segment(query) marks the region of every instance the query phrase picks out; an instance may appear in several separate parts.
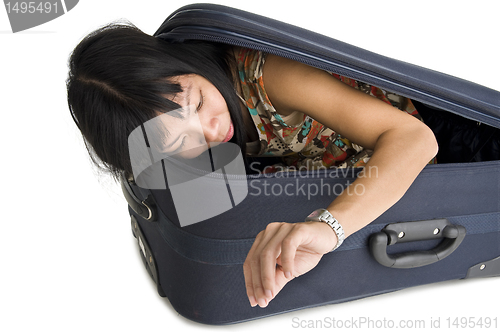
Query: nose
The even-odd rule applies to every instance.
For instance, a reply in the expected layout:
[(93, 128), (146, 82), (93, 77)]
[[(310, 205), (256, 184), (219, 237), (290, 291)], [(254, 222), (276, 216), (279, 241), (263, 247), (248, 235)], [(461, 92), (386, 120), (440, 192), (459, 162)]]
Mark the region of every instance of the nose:
[(218, 140), (219, 136), (219, 132), (220, 122), (218, 118), (216, 117), (211, 117), (206, 119), (202, 123), (202, 127), (205, 139), (207, 143), (215, 142)]

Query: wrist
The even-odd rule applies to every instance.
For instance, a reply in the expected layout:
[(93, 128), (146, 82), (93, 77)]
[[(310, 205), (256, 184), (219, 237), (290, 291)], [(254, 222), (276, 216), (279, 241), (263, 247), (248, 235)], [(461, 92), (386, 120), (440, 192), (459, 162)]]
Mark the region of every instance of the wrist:
[(341, 245), (344, 240), (345, 236), (343, 228), (339, 222), (328, 210), (324, 209), (318, 209), (313, 212), (307, 217), (306, 217), (305, 221), (314, 221), (321, 222), (328, 226), (332, 230), (334, 234), (334, 240), (335, 244), (331, 248), (330, 252), (335, 250)]
[(322, 239), (324, 239), (325, 245), (325, 250), (324, 254), (326, 254), (334, 250), (337, 246), (338, 241), (338, 237), (334, 230), (327, 224), (324, 222), (318, 221), (313, 222), (319, 225), (317, 226), (321, 229)]

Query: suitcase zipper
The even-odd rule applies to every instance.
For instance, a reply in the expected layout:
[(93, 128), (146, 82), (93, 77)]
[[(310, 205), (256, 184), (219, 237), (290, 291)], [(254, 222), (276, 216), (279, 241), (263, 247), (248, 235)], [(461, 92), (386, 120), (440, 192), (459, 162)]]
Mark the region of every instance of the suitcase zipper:
[(227, 44), (254, 49), (267, 53), (283, 57), (343, 76), (379, 87), (389, 92), (395, 93), (451, 112), (472, 120), (487, 124), (500, 129), (500, 120), (497, 118), (488, 114), (482, 113), (468, 107), (435, 95), (431, 93), (397, 82), (392, 79), (379, 75), (371, 73), (364, 69), (360, 69), (352, 65), (329, 59), (322, 58), (311, 54), (307, 54), (301, 51), (253, 37), (215, 27), (198, 26), (188, 25), (184, 25), (176, 27), (169, 31), (157, 35), (156, 37), (182, 42), (186, 40), (200, 40)]
[[(233, 33), (230, 33), (220, 29), (212, 28), (204, 28), (193, 26), (184, 26), (176, 28), (168, 33), (168, 39), (174, 39), (181, 42), (187, 39), (192, 40), (201, 40), (226, 44), (247, 48), (255, 49), (267, 53), (283, 57), (315, 67), (343, 76), (347, 76), (353, 79), (361, 81), (366, 81), (352, 72), (353, 68), (348, 67), (339, 63), (333, 63), (329, 66), (325, 66), (319, 67), (317, 62), (307, 60), (313, 56), (309, 55), (305, 55), (302, 57), (293, 55), (294, 51), (290, 49), (281, 51), (278, 48), (285, 48), (271, 44), (268, 46), (264, 46), (265, 42), (255, 39), (255, 43), (242, 41), (243, 38)], [(214, 34), (234, 34), (234, 38), (217, 35)], [(346, 70), (338, 69), (345, 66)], [(250, 39), (252, 37), (243, 37), (246, 39)], [(318, 61), (325, 61), (318, 58)], [(159, 38), (163, 37), (160, 33)], [(206, 33), (208, 30), (210, 34)], [(178, 39), (172, 37), (178, 37)]]

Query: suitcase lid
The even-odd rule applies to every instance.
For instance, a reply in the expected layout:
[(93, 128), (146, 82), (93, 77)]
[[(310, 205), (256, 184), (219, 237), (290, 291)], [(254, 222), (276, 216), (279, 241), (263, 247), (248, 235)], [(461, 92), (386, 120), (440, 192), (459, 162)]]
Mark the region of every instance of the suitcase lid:
[(469, 81), (377, 54), (302, 28), (248, 12), (224, 6), (208, 4), (195, 4), (182, 7), (170, 15), (155, 33), (156, 37), (170, 41), (205, 40), (252, 48), (288, 58), (383, 88), (384, 89), (460, 115), (466, 118), (500, 128), (500, 92)]

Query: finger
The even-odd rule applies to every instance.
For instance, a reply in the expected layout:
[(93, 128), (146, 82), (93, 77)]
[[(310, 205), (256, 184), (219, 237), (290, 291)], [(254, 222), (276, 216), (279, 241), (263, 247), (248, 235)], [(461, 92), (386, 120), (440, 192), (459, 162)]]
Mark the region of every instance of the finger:
[[(272, 288), (268, 290), (267, 295), (262, 280), (262, 260), (266, 261), (266, 264), (271, 264), (272, 268), (274, 269), (276, 265), (276, 258), (277, 254), (269, 249), (268, 245), (272, 240), (278, 231), (282, 223), (272, 223), (267, 226), (265, 230), (259, 233), (258, 240), (254, 243), (254, 247), (248, 257), (250, 265), (254, 296), (260, 307), (266, 307), (269, 301), (272, 299)], [(274, 255), (272, 259), (269, 258)], [(265, 272), (269, 275), (268, 271)], [(271, 294), (268, 294), (270, 290)]]
[(247, 295), (248, 298), (251, 306), (253, 307), (257, 305), (258, 304), (254, 294), (252, 276), (250, 265), (247, 260), (246, 260), (244, 264), (243, 265), (243, 270)]
[(283, 240), (287, 235), (290, 230), (290, 224), (283, 223), (279, 225), (278, 229), (263, 248), (260, 255), (261, 280), (265, 296), (269, 300), (275, 297), (276, 274), (276, 270), (277, 260), (281, 253), (282, 243)]
[(282, 268), (282, 266), (278, 266), (276, 267), (275, 278), (274, 297), (278, 296), (277, 295), (289, 281), (290, 281), (295, 277), (288, 278), (286, 277)]
[(268, 305), (260, 282), (260, 252), (266, 240), (272, 232), (272, 227), (268, 227), (257, 235), (255, 240), (247, 256), (243, 266), (244, 268), (245, 283), (248, 297), (251, 305), (253, 306), (258, 304), (259, 306), (264, 307)]
[(245, 285), (248, 298), (250, 303), (252, 307), (258, 304), (256, 295), (254, 291), (254, 288), (252, 274), (253, 276), (252, 267), (254, 265), (251, 260), (255, 259), (255, 252), (259, 245), (259, 244), (264, 236), (264, 232), (260, 232), (256, 237), (252, 246), (248, 253), (243, 265), (243, 269), (245, 281)]
[(268, 303), (268, 301), (266, 298), (262, 284), (261, 280), (259, 259), (256, 259), (251, 262), (251, 267), (252, 287), (255, 298), (256, 301), (261, 308), (266, 307)]
[(294, 273), (294, 264), (296, 252), (303, 239), (303, 227), (300, 225), (294, 225), (293, 230), (292, 229), (282, 241), (281, 254), (280, 260), (281, 262), (281, 269), (284, 277), (288, 280), (293, 279)]

